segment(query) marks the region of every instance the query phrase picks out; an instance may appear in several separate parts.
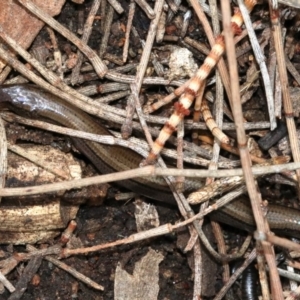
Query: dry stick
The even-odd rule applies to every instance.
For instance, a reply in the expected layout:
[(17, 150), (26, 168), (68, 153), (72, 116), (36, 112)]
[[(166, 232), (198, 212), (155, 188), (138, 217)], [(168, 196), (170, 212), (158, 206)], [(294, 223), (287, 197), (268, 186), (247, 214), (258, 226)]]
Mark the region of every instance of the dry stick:
[[(218, 252), (222, 255), (226, 256), (227, 254), (227, 247), (224, 239), (224, 235), (222, 231), (221, 227), (218, 222), (212, 220), (210, 221), (212, 228), (212, 230), (214, 234), (218, 250)], [(226, 260), (225, 262), (222, 262), (222, 266), (223, 270), (222, 275), (222, 279), (224, 284), (226, 283), (227, 285), (231, 273), (229, 264)]]
[[(224, 101), (223, 92), (223, 88), (219, 72), (217, 70), (216, 79), (216, 100), (215, 104), (216, 118), (216, 123), (217, 127), (222, 128), (223, 118), (223, 99)], [(224, 239), (220, 228), (216, 223), (212, 221), (212, 225), (213, 231), (215, 235), (218, 247), (219, 254), (226, 256), (225, 244)], [(220, 34), (220, 26), (218, 18), (217, 6), (215, 0), (210, 0), (209, 2), (212, 18), (212, 23), (215, 35)], [(220, 149), (220, 145), (218, 140), (214, 138), (213, 155), (209, 165), (208, 170), (215, 170), (218, 168), (217, 164), (219, 156)], [(208, 202), (202, 204), (200, 208), (199, 213), (203, 212), (208, 206)], [(223, 263), (224, 269), (224, 273), (229, 273), (230, 272), (228, 263)], [(214, 178), (208, 177), (205, 184), (208, 185), (214, 181)], [(203, 223), (203, 219), (200, 222), (201, 226)], [(202, 115), (203, 113), (202, 109), (201, 107)]]
[(123, 91), (112, 93), (109, 94), (109, 95), (101, 97), (95, 98), (94, 97), (94, 101), (105, 104), (124, 98), (127, 96), (129, 96), (131, 92), (129, 91), (131, 90), (125, 90), (127, 91)]
[(151, 22), (148, 31), (148, 33), (143, 51), (140, 62), (138, 67), (138, 71), (136, 75), (135, 82), (137, 92), (139, 93), (145, 73), (149, 60), (151, 53), (152, 48), (155, 37), (158, 24), (161, 13), (162, 13), (164, 1), (158, 0), (155, 5), (154, 9), (156, 16)]
[[(75, 188), (80, 188), (96, 184), (111, 182), (140, 177), (153, 176), (174, 176), (197, 177), (203, 178), (210, 177), (222, 177), (239, 175), (243, 174), (243, 169), (217, 170), (205, 170), (183, 169), (185, 170), (172, 169), (156, 168), (153, 166), (149, 166), (120, 172), (112, 174), (95, 176), (88, 178), (67, 181), (41, 185), (37, 186), (20, 188), (4, 188), (0, 189), (0, 196), (6, 197), (13, 196), (32, 195), (53, 192), (64, 190), (69, 190)], [(300, 167), (300, 163), (290, 163), (288, 164), (275, 166), (261, 167), (257, 167), (253, 168), (253, 174), (257, 174), (265, 173), (263, 174), (273, 173), (277, 171), (279, 172), (283, 170), (294, 170)]]
[(262, 52), (256, 36), (250, 19), (248, 11), (244, 4), (244, 1), (240, 0), (238, 2), (241, 13), (242, 13), (245, 25), (248, 31), (249, 38), (250, 40), (255, 57), (260, 69), (264, 83), (265, 90), (270, 122), (270, 127), (273, 131), (277, 126), (274, 110), (274, 101), (273, 92), (271, 86), (270, 78), (267, 69), (264, 56)]
[(185, 37), (184, 40), (184, 42), (196, 49), (200, 52), (207, 56), (208, 55), (210, 51), (207, 47), (206, 44), (200, 42), (189, 37)]
[[(8, 61), (11, 64), (23, 75), (40, 86), (52, 93), (91, 114), (100, 116), (105, 119), (105, 118), (110, 111), (113, 118), (116, 112), (115, 108), (105, 105), (98, 104), (89, 98), (79, 93), (65, 84), (56, 74), (47, 69), (42, 65), (3, 31), (3, 29), (0, 25), (0, 34), (3, 39), (28, 62), (32, 65), (50, 82), (56, 87), (54, 87), (46, 83), (39, 77), (25, 67), (7, 52), (2, 49), (1, 52), (4, 60)], [(146, 79), (142, 83), (161, 84), (169, 84), (169, 80), (161, 80), (160, 78)], [(126, 75), (124, 82), (129, 83), (134, 82), (135, 77)], [(114, 72), (108, 72), (109, 76), (115, 79), (118, 75)], [(59, 87), (63, 91), (67, 92), (67, 94), (54, 88)], [(104, 114), (103, 110), (109, 110)], [(85, 103), (78, 102), (78, 99)]]
[[(100, 4), (101, 0), (94, 0), (89, 12), (88, 16), (84, 25), (83, 32), (83, 34), (81, 38), (82, 42), (83, 43), (87, 44), (89, 38), (92, 31), (93, 25), (94, 20), (100, 6)], [(71, 76), (71, 83), (72, 85), (76, 85), (78, 81), (79, 77), (79, 75), (83, 60), (83, 54), (79, 51), (77, 51), (77, 63), (75, 67), (73, 68)]]
[(83, 6), (80, 6), (78, 10), (78, 14), (77, 27), (77, 33), (78, 35), (82, 35), (83, 34), (84, 20), (85, 15), (83, 14), (85, 14), (85, 10)]
[(3, 275), (7, 275), (9, 273), (17, 266), (19, 262), (19, 258), (14, 257), (16, 256), (12, 256), (4, 260), (1, 260), (0, 263), (1, 266), (0, 267), (1, 271), (0, 276), (0, 281), (1, 281), (3, 285), (5, 285), (3, 281), (2, 280)]
[[(136, 79), (136, 76), (121, 74), (116, 72), (112, 70), (113, 71), (108, 71), (106, 75), (105, 76), (106, 78), (117, 82), (126, 83), (134, 83)], [(184, 83), (183, 82), (182, 80), (174, 80), (170, 82), (169, 80), (158, 77), (154, 77), (147, 78), (147, 77), (143, 79), (143, 84), (148, 84), (167, 85), (171, 85), (180, 86)]]
[[(50, 262), (69, 273), (75, 277), (76, 278), (85, 283), (89, 286), (98, 290), (104, 291), (104, 287), (100, 285), (81, 273), (77, 271), (73, 268), (64, 263), (57, 259), (51, 256), (45, 256), (43, 258)], [(31, 251), (35, 251), (39, 250), (30, 245), (27, 245), (27, 249), (31, 252)]]
[[(292, 102), (290, 97), (288, 81), (286, 68), (285, 61), (285, 56), (283, 48), (281, 32), (281, 28), (279, 18), (279, 10), (273, 10), (271, 1), (269, 1), (269, 6), (272, 25), (272, 29), (277, 58), (278, 68), (281, 85), (282, 89), (284, 114), (285, 114), (289, 137), (291, 150), (293, 157), (294, 161), (296, 162), (300, 161), (300, 152), (299, 143), (297, 137), (296, 129), (293, 112), (293, 107)], [(300, 194), (300, 169), (296, 171), (298, 182), (298, 197)]]
[[(1, 173), (0, 180), (0, 186), (1, 188), (5, 187), (5, 182), (7, 171), (7, 144), (6, 133), (3, 120), (0, 117), (0, 145), (1, 149), (0, 154), (0, 175)], [(3, 288), (4, 285), (10, 292), (14, 292), (15, 288), (12, 285), (0, 271), (0, 288)], [(2, 199), (0, 196), (0, 203)]]
[[(270, 243), (264, 240), (263, 238), (269, 230), (268, 224), (264, 217), (260, 206), (261, 202), (261, 198), (258, 192), (258, 188), (251, 171), (251, 162), (248, 149), (247, 148), (247, 141), (243, 124), (242, 109), (240, 99), (237, 66), (237, 61), (236, 61), (232, 29), (234, 29), (231, 23), (230, 8), (229, 0), (221, 2), (222, 6), (223, 24), (225, 40), (227, 52), (228, 63), (230, 67), (230, 72), (232, 96), (233, 101), (232, 110), (237, 130), (237, 138), (240, 151), (241, 161), (243, 168), (245, 181), (250, 199), (255, 221), (257, 226), (258, 234), (262, 238), (261, 242), (267, 262), (272, 273), (270, 273), (271, 277), (271, 288), (274, 299), (283, 299), (281, 284), (276, 266), (274, 251)], [(247, 0), (245, 4), (250, 11), (249, 6), (252, 7), (256, 4), (256, 1)]]
[[(221, 130), (223, 125), (224, 99), (224, 90), (221, 79), (220, 73), (217, 69), (216, 74), (216, 96), (214, 104), (214, 114), (217, 127)], [(221, 228), (219, 224), (213, 221), (211, 221), (212, 228), (215, 236), (219, 253), (225, 256), (227, 252), (223, 234)], [(210, 0), (209, 2), (212, 15), (212, 24), (215, 36), (221, 33), (220, 25), (218, 17), (217, 4), (217, 0)], [(214, 137), (213, 148), (213, 156), (208, 169), (211, 170), (215, 170), (219, 167), (217, 163), (219, 158), (220, 152), (220, 142)], [(223, 278), (223, 282), (228, 282), (230, 275), (230, 268), (228, 263), (222, 263), (223, 268), (223, 272), (222, 276)], [(211, 177), (206, 179), (206, 184), (209, 184), (215, 180)], [(205, 205), (201, 204), (201, 210), (204, 210)]]
[(261, 243), (258, 240), (256, 243), (257, 257), (257, 261), (259, 276), (262, 293), (262, 298), (265, 300), (270, 300), (270, 296), (269, 289), (268, 280), (266, 270), (266, 266), (265, 259), (263, 255), (263, 251)]
[(57, 39), (55, 35), (55, 33), (53, 29), (47, 26), (47, 30), (50, 38), (53, 49), (53, 55), (55, 64), (57, 67), (57, 73), (59, 74), (60, 78), (63, 78), (64, 74), (63, 75), (62, 64), (62, 55), (60, 50), (58, 46)]
[(77, 225), (76, 221), (72, 220), (71, 220), (68, 225), (64, 230), (60, 237), (59, 243), (62, 245), (66, 245), (70, 240), (73, 235), (75, 230), (76, 230), (77, 226)]
[(4, 286), (8, 289), (8, 291), (12, 293), (13, 292), (15, 291), (15, 287), (11, 284), (3, 274), (4, 273), (0, 272), (0, 281), (3, 285)]
[[(156, 43), (162, 43), (166, 29), (166, 21), (167, 15), (165, 7), (162, 11), (160, 15), (159, 21), (157, 25), (156, 33), (155, 40), (156, 38)], [(167, 8), (168, 10), (168, 7)]]
[[(0, 117), (0, 145), (1, 149), (0, 154), (0, 175), (1, 173), (0, 180), (0, 186), (1, 188), (5, 187), (5, 182), (7, 171), (7, 144), (6, 133), (3, 120)], [(0, 289), (4, 285), (11, 293), (15, 290), (11, 283), (6, 279), (4, 275), (0, 272)], [(2, 199), (0, 196), (0, 203)]]
[(149, 4), (144, 0), (135, 0), (135, 1), (141, 8), (146, 14), (147, 15), (149, 19), (154, 19), (156, 15), (155, 11), (151, 8)]
[[(158, 77), (159, 76), (164, 77), (165, 75), (165, 71), (164, 67), (158, 60), (158, 55), (156, 53), (152, 52), (150, 58), (151, 56), (151, 61), (155, 71)], [(167, 86), (165, 87), (168, 93), (170, 94), (174, 92), (174, 88), (170, 86)]]
[[(158, 25), (163, 8), (164, 2), (163, 0), (157, 0), (155, 4), (154, 11), (156, 15), (154, 19), (151, 21), (143, 51), (138, 68), (138, 73), (137, 71), (135, 83), (131, 85), (133, 101), (135, 103), (136, 111), (139, 117), (139, 120), (143, 129), (146, 139), (151, 148), (153, 143), (152, 138), (141, 110), (141, 106), (139, 98), (139, 94), (142, 84), (143, 80), (149, 60)], [(134, 117), (132, 113), (131, 119)]]
[[(230, 179), (225, 177), (213, 182), (208, 186), (205, 186), (196, 191), (189, 194), (188, 198), (188, 202), (192, 204), (196, 204), (201, 203), (210, 199), (222, 193), (224, 193), (231, 190), (237, 186), (244, 184), (244, 177), (240, 176), (235, 176), (230, 178)], [(288, 160), (288, 158), (283, 156), (284, 157), (277, 157), (268, 161), (264, 162), (266, 163), (261, 164), (261, 166), (265, 165), (286, 163)]]
[(173, 18), (178, 11), (180, 5), (182, 1), (180, 0), (167, 0), (166, 2), (169, 8), (166, 21), (168, 23), (170, 23)]
[(276, 69), (276, 54), (274, 46), (274, 42), (273, 38), (270, 38), (269, 48), (268, 67), (268, 71), (272, 88), (274, 92), (274, 100), (275, 112), (275, 116), (281, 119), (281, 114), (282, 106), (281, 108), (282, 99), (281, 88), (279, 80), (277, 77), (278, 73)]
[(103, 84), (99, 84), (101, 85), (94, 84), (82, 87), (76, 90), (78, 92), (85, 95), (94, 95), (99, 93), (104, 94), (104, 93), (108, 93), (116, 91), (129, 90), (129, 86), (128, 84), (116, 83), (107, 83)]
[(288, 70), (295, 80), (297, 81), (298, 85), (300, 85), (300, 77), (299, 73), (295, 67), (286, 54), (285, 53), (285, 58), (286, 66)]
[(103, 0), (101, 1), (100, 10), (100, 17), (101, 15), (100, 22), (100, 30), (101, 34), (104, 34), (104, 28), (106, 13), (107, 0)]
[(187, 10), (189, 11), (186, 11), (183, 17), (183, 20), (181, 30), (179, 35), (182, 40), (185, 36), (189, 27), (190, 22), (192, 15), (192, 14), (191, 10)]
[(110, 4), (118, 14), (122, 14), (124, 11), (124, 10), (121, 5), (117, 0), (108, 0), (108, 1)]
[[(244, 123), (244, 126), (245, 130), (266, 129), (270, 128), (270, 124), (269, 122), (265, 122), (261, 121), (263, 122), (250, 122)], [(188, 129), (203, 129), (203, 130), (207, 129), (206, 125), (202, 123), (196, 124), (195, 124), (191, 121), (187, 120), (186, 122), (185, 120), (185, 127)], [(224, 122), (222, 130), (235, 130), (235, 126), (234, 123), (232, 123)], [(146, 116), (146, 117), (149, 121), (153, 119), (152, 118), (151, 116)], [(162, 123), (166, 120), (165, 118), (161, 118)]]
[(110, 35), (112, 22), (113, 20), (114, 10), (112, 6), (110, 5), (106, 16), (104, 28), (104, 34), (102, 38), (100, 46), (99, 53), (100, 58), (103, 58), (103, 56), (106, 51), (107, 46), (109, 37)]
[[(109, 145), (116, 145), (121, 146), (126, 148), (130, 148), (144, 157), (148, 154), (147, 146), (146, 142), (138, 139), (134, 140), (124, 140), (120, 138), (114, 136), (108, 135), (99, 135), (73, 129), (68, 128), (37, 120), (28, 119), (15, 115), (11, 113), (3, 113), (2, 111), (1, 115), (6, 121), (11, 122), (16, 122), (27, 125), (53, 132), (84, 139), (104, 144)], [(143, 142), (143, 147), (140, 146)], [(173, 157), (174, 155), (170, 156)]]
[[(178, 140), (177, 149), (177, 169), (183, 170), (184, 169), (183, 158), (184, 155), (183, 150), (184, 129), (184, 127), (183, 122), (180, 122), (178, 126), (177, 135), (177, 142)], [(186, 179), (182, 176), (178, 176), (180, 177), (176, 177), (176, 189), (181, 192), (185, 191), (184, 190), (184, 180)]]
[(151, 53), (152, 48), (155, 37), (158, 24), (163, 8), (164, 2), (163, 0), (158, 0), (155, 4), (154, 11), (156, 15), (155, 19), (152, 20), (149, 27), (148, 33), (143, 51), (138, 69), (136, 76), (136, 82), (131, 85), (133, 94), (132, 96), (136, 105), (137, 113), (139, 117), (139, 120), (143, 129), (146, 138), (151, 148), (153, 143), (152, 138), (144, 118), (142, 117), (141, 107), (138, 96), (141, 88), (142, 83)]
[[(0, 180), (0, 186), (1, 188), (5, 187), (5, 182), (7, 171), (7, 144), (6, 133), (4, 125), (2, 118), (0, 118), (0, 145), (1, 149), (0, 154), (0, 175), (1, 173)], [(0, 201), (1, 203), (1, 199), (0, 197)]]
[(133, 125), (133, 116), (135, 112), (135, 102), (133, 97), (131, 93), (127, 99), (126, 110), (126, 116), (124, 122), (121, 127), (121, 135), (123, 139), (127, 139), (132, 135)]
[(131, 0), (129, 5), (129, 9), (127, 22), (125, 35), (125, 39), (123, 49), (123, 61), (124, 63), (127, 61), (129, 44), (130, 34), (131, 29), (132, 27), (132, 23), (135, 11), (136, 4), (134, 0)]
[[(164, 178), (169, 186), (173, 194), (178, 206), (178, 208), (182, 216), (186, 219), (190, 218), (190, 217), (194, 216), (194, 213), (189, 204), (188, 204), (184, 195), (176, 190), (175, 180), (173, 176), (169, 176)], [(147, 125), (142, 114), (141, 106), (138, 100), (138, 93), (137, 89), (141, 87), (141, 77), (140, 80), (137, 80), (137, 84), (131, 84), (133, 95), (136, 101), (136, 110), (148, 142), (152, 147), (153, 142), (150, 134), (149, 134)], [(220, 255), (214, 251), (214, 249), (206, 242), (206, 238), (203, 233), (198, 223), (195, 220), (193, 223), (194, 227), (203, 243), (207, 245), (207, 249), (210, 249), (211, 254), (217, 259), (221, 259)], [(158, 160), (159, 165), (163, 168), (167, 168), (164, 162), (160, 157)], [(155, 8), (160, 7), (161, 10), (164, 2), (163, 3), (155, 5)], [(146, 52), (144, 60), (145, 59), (150, 56), (150, 52), (148, 55)], [(194, 228), (189, 227), (189, 231), (192, 233)], [(154, 39), (155, 34), (154, 36), (148, 39)], [(184, 170), (179, 170), (182, 171)]]
[(15, 268), (19, 262), (23, 261), (28, 260), (36, 256), (42, 256), (54, 254), (57, 255), (61, 253), (61, 249), (62, 249), (61, 245), (54, 245), (44, 249), (34, 251), (30, 253), (16, 253), (12, 256), (7, 259), (3, 260), (0, 261), (0, 266), (2, 274), (7, 274)]
[(202, 278), (203, 274), (205, 277), (205, 271), (207, 271), (203, 269), (202, 261), (202, 257), (200, 241), (198, 240), (197, 240), (193, 248), (194, 262), (194, 282), (193, 295), (193, 299), (200, 299), (202, 288)]
[(2, 84), (5, 80), (11, 71), (13, 69), (9, 66), (5, 66), (4, 70), (0, 73), (0, 83)]
[(81, 40), (59, 23), (53, 18), (49, 15), (43, 11), (36, 5), (32, 2), (28, 0), (19, 0), (17, 1), (26, 8), (33, 14), (43, 21), (73, 43), (73, 44), (79, 48), (81, 52), (85, 54), (90, 61), (94, 67), (96, 72), (101, 78), (105, 75), (107, 71), (107, 67), (92, 49), (86, 45), (82, 44)]

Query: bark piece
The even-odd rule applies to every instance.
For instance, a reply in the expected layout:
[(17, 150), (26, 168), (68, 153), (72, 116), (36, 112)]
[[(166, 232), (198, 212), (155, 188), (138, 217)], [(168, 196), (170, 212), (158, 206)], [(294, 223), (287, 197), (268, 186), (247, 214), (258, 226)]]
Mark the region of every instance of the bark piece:
[(136, 200), (134, 203), (135, 207), (135, 216), (137, 228), (137, 231), (140, 232), (148, 230), (152, 228), (157, 227), (160, 225), (158, 213), (155, 206), (148, 203), (146, 203), (140, 200)]
[(45, 242), (53, 238), (61, 233), (61, 229), (65, 228), (68, 222), (76, 217), (79, 206), (77, 205), (63, 205), (59, 199), (48, 201), (48, 203), (28, 204), (20, 204), (19, 206), (9, 205), (1, 205), (0, 210), (0, 235), (1, 244), (14, 244), (16, 245), (29, 243), (32, 244)]
[(158, 296), (159, 290), (158, 279), (159, 281), (159, 263), (163, 260), (164, 256), (160, 253), (152, 249), (150, 249), (146, 255), (138, 262), (136, 264), (132, 275), (129, 274), (122, 268), (120, 264), (117, 266), (115, 275), (114, 294), (114, 300), (136, 300), (141, 299), (156, 300)]

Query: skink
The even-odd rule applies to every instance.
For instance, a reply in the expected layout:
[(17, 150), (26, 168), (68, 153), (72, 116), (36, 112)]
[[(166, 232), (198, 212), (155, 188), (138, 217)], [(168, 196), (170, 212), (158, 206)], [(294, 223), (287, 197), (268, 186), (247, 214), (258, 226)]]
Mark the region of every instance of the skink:
[[(32, 85), (13, 85), (0, 87), (0, 103), (10, 105), (16, 111), (26, 111), (34, 115), (49, 119), (67, 127), (92, 133), (103, 135), (111, 135), (111, 133), (88, 115), (80, 110), (65, 102), (59, 98)], [(97, 168), (99, 172), (105, 174), (132, 169), (138, 167), (143, 158), (137, 153), (130, 149), (117, 146), (102, 145), (97, 143), (78, 139), (74, 139), (74, 144), (93, 164)], [(271, 229), (289, 236), (300, 237), (300, 210), (293, 209), (277, 205), (269, 204), (267, 216)], [(173, 197), (163, 178), (155, 177), (149, 177), (130, 180), (126, 180), (117, 183), (128, 189), (145, 196), (153, 199), (165, 202), (174, 203)], [(233, 226), (249, 231), (254, 230), (254, 222), (251, 210), (246, 200), (239, 199), (212, 214), (213, 218)], [(186, 192), (190, 192), (201, 187), (202, 183), (197, 180), (188, 180), (185, 181)]]

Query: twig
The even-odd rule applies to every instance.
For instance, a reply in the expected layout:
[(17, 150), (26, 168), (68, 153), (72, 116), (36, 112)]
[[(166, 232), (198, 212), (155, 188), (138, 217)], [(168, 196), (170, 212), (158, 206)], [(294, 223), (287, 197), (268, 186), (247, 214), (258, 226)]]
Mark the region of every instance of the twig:
[[(181, 122), (178, 127), (177, 138), (178, 143), (177, 146), (177, 169), (183, 170), (184, 169), (183, 160), (183, 155), (184, 157), (183, 150), (183, 145), (184, 133), (184, 129), (183, 122)], [(184, 190), (184, 182), (185, 178), (182, 176), (178, 176), (180, 177), (176, 177), (176, 189), (181, 192), (185, 191)]]
[(100, 46), (99, 53), (101, 59), (106, 51), (108, 40), (108, 39), (110, 35), (112, 22), (113, 20), (114, 10), (112, 6), (110, 5), (108, 9), (108, 11), (105, 20), (104, 30), (104, 34), (102, 38)]
[(15, 287), (11, 284), (3, 274), (4, 273), (0, 272), (0, 281), (11, 293), (15, 291)]
[(154, 19), (156, 14), (155, 12), (149, 5), (145, 0), (135, 0), (135, 1), (142, 9), (146, 14), (147, 15), (149, 19)]
[[(101, 285), (100, 285), (86, 276), (85, 276), (81, 273), (77, 271), (73, 268), (64, 263), (57, 259), (48, 255), (44, 257), (43, 258), (62, 269), (89, 286), (98, 290), (104, 291), (104, 287)], [(27, 249), (30, 251), (36, 251), (38, 250), (34, 247), (30, 245), (27, 245)]]
[[(281, 83), (283, 99), (283, 105), (286, 121), (290, 143), (290, 145), (294, 161), (296, 162), (300, 161), (300, 153), (299, 142), (297, 138), (296, 127), (294, 119), (293, 108), (290, 96), (288, 85), (288, 80), (285, 62), (285, 56), (283, 48), (282, 40), (281, 29), (279, 18), (279, 11), (272, 9), (272, 4), (270, 0), (269, 1), (270, 17), (272, 24), (272, 31), (274, 39), (274, 43), (276, 51), (278, 67), (279, 75)], [(296, 171), (298, 179), (298, 196), (300, 193), (300, 169)]]
[[(1, 173), (0, 180), (0, 186), (1, 188), (5, 187), (5, 182), (7, 171), (7, 142), (5, 129), (4, 124), (2, 118), (0, 118), (0, 143), (1, 147), (0, 156), (0, 175)], [(1, 199), (0, 197), (0, 201), (1, 203)]]
[[(19, 188), (4, 188), (0, 189), (0, 196), (22, 196), (53, 192), (61, 190), (68, 190), (74, 188), (79, 188), (95, 184), (118, 181), (126, 179), (149, 176), (174, 176), (197, 177), (217, 177), (236, 176), (236, 174), (243, 175), (243, 169), (225, 170), (205, 170), (183, 169), (185, 170), (172, 169), (156, 168), (153, 166), (148, 166), (146, 167), (140, 168), (127, 171), (119, 172), (112, 174), (96, 176), (82, 179), (68, 181), (60, 183), (53, 183), (31, 187)], [(300, 165), (300, 163), (288, 163), (290, 164), (262, 167), (253, 167), (252, 171), (254, 175), (271, 173), (297, 169)], [(231, 183), (228, 178), (226, 184)]]
[[(230, 67), (229, 72), (230, 72), (232, 96), (232, 110), (237, 130), (237, 139), (240, 152), (241, 162), (243, 167), (245, 180), (252, 207), (257, 229), (260, 234), (265, 235), (269, 230), (268, 224), (265, 220), (260, 204), (261, 204), (261, 198), (258, 192), (258, 188), (251, 171), (251, 162), (247, 145), (247, 141), (243, 124), (242, 110), (239, 92), (239, 85), (237, 69), (237, 64), (233, 40), (232, 25), (230, 21), (231, 18), (230, 13), (230, 5), (228, 0), (221, 2), (222, 6), (223, 24), (225, 40), (227, 52), (228, 63)], [(261, 241), (265, 256), (270, 269), (275, 269), (271, 277), (271, 288), (274, 299), (283, 299), (281, 284), (278, 273), (276, 270), (275, 255), (270, 243), (263, 241)], [(248, 5), (252, 6), (256, 4), (256, 1), (249, 0), (245, 3), (247, 6), (248, 11), (249, 9)]]
[[(83, 33), (81, 38), (82, 42), (83, 43), (87, 44), (88, 41), (91, 33), (92, 32), (93, 24), (96, 14), (97, 13), (100, 6), (100, 4), (101, 0), (94, 0), (89, 12), (89, 14), (84, 25), (83, 29)], [(73, 68), (71, 76), (71, 83), (72, 85), (76, 85), (78, 81), (79, 74), (82, 64), (83, 60), (83, 56), (81, 52), (77, 50), (77, 63), (75, 67)]]
[(265, 91), (269, 114), (271, 131), (275, 129), (277, 125), (275, 117), (274, 108), (274, 102), (273, 93), (270, 80), (265, 61), (265, 58), (262, 52), (254, 31), (249, 15), (248, 11), (244, 4), (244, 1), (240, 0), (238, 2), (248, 33), (249, 37), (256, 60), (260, 67), (260, 69), (264, 83)]
[(55, 35), (55, 33), (53, 29), (49, 27), (47, 27), (47, 29), (52, 45), (53, 49), (53, 53), (54, 61), (56, 65), (58, 73), (61, 79), (63, 79), (62, 61), (62, 55), (60, 50), (58, 46), (57, 39)]
[(261, 245), (262, 244), (258, 242), (256, 243), (257, 257), (257, 262), (259, 275), (260, 283), (262, 291), (262, 296), (264, 300), (270, 300), (270, 296), (269, 289), (268, 280), (267, 276), (266, 269), (265, 259), (263, 255), (263, 250)]
[(124, 10), (121, 5), (117, 0), (108, 0), (109, 3), (114, 9), (118, 14), (121, 14), (125, 11)]
[(267, 240), (274, 245), (288, 249), (292, 251), (300, 251), (300, 245), (291, 241), (291, 240), (279, 237), (272, 234), (268, 234), (267, 236)]
[(131, 0), (129, 5), (129, 9), (127, 23), (126, 27), (125, 40), (123, 48), (123, 62), (127, 62), (129, 44), (130, 32), (132, 27), (132, 23), (135, 11), (135, 9), (136, 5), (134, 0)]
[(193, 299), (199, 299), (201, 295), (202, 287), (202, 276), (205, 276), (205, 270), (203, 270), (202, 265), (202, 258), (200, 241), (198, 239), (195, 244), (193, 249), (194, 261), (194, 284), (193, 295)]

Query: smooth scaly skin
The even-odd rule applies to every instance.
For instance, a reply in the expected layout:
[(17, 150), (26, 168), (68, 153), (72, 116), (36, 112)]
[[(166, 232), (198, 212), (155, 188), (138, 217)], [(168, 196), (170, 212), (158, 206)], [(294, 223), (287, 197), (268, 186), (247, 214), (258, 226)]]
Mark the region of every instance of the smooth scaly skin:
[[(0, 87), (0, 103), (6, 103), (12, 106), (16, 112), (27, 111), (38, 117), (39, 116), (49, 119), (67, 127), (92, 133), (103, 135), (112, 135), (107, 129), (103, 127), (87, 114), (73, 107), (59, 98), (36, 87), (29, 85), (13, 85)], [(102, 145), (97, 143), (78, 139), (74, 139), (75, 146), (92, 162), (99, 172), (105, 174), (137, 168), (142, 160), (142, 156), (130, 149), (117, 146)], [(300, 211), (295, 209), (287, 208), (282, 206), (270, 204), (268, 207), (267, 216), (271, 229), (282, 234), (296, 237), (300, 237)], [(213, 218), (233, 226), (249, 231), (253, 231), (255, 226), (250, 206), (246, 200), (239, 199), (234, 201), (217, 211), (211, 214)], [(121, 181), (118, 184), (147, 197), (164, 202), (174, 203), (173, 195), (163, 179), (159, 177), (151, 177), (147, 178), (140, 178)], [(203, 184), (198, 180), (186, 180), (186, 193), (200, 188)]]
[[(32, 85), (13, 85), (11, 86), (3, 86), (0, 90), (0, 102), (7, 102), (16, 113), (21, 113), (25, 111), (34, 117), (43, 117), (70, 128), (100, 135), (112, 135), (109, 131), (84, 112), (76, 108), (57, 97), (38, 88)], [(82, 153), (90, 160), (100, 173), (105, 174), (137, 168), (142, 160), (142, 156), (130, 149), (118, 146), (105, 145), (80, 139), (73, 139), (75, 145), (81, 153)], [(163, 178), (159, 177), (150, 177), (146, 178), (139, 178), (121, 181), (118, 184), (128, 189), (145, 196), (164, 202), (174, 203), (174, 199), (167, 184)], [(187, 193), (200, 188), (204, 185), (198, 180), (187, 180), (185, 185)]]

